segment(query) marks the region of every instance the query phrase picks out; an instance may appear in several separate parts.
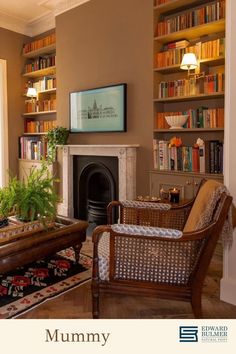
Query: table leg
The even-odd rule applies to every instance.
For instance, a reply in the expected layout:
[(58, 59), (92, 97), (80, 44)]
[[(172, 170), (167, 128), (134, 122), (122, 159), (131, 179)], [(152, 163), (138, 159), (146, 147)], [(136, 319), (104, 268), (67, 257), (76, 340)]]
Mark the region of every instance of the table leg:
[(73, 247), (75, 254), (75, 259), (77, 263), (79, 263), (80, 251), (82, 247), (82, 243), (80, 243), (78, 244), (73, 246)]

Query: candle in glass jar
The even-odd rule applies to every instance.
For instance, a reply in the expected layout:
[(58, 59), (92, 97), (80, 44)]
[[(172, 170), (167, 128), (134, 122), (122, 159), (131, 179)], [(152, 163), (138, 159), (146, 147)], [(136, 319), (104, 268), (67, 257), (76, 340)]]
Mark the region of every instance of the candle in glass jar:
[(175, 188), (171, 189), (170, 190), (170, 202), (175, 203), (179, 203), (180, 192), (179, 189)]

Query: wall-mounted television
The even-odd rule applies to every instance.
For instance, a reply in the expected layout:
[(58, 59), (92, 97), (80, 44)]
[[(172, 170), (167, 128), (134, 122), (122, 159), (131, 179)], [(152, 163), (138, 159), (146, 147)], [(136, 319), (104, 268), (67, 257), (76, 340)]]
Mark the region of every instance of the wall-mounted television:
[(91, 132), (122, 132), (126, 131), (126, 97), (127, 85), (126, 83), (119, 84), (80, 91), (70, 93), (70, 133)]

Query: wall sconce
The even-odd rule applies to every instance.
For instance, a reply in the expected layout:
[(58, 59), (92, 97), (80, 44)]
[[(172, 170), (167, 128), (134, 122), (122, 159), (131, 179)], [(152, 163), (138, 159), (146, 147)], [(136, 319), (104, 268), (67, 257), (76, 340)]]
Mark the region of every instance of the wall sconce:
[(37, 93), (36, 89), (32, 87), (28, 87), (26, 95), (27, 97), (36, 98), (37, 97)]
[(36, 103), (37, 93), (36, 89), (32, 87), (28, 87), (27, 91), (26, 96), (31, 98), (31, 106), (32, 112), (35, 112), (36, 110)]
[(193, 77), (194, 79), (198, 79), (204, 77), (205, 75), (205, 73), (204, 72), (200, 73), (195, 73), (197, 72), (191, 73), (190, 74), (190, 70), (199, 68), (199, 67), (196, 56), (194, 53), (187, 53), (183, 55), (182, 61), (180, 67), (180, 68), (184, 70), (188, 70), (188, 78)]
[(180, 68), (184, 70), (188, 70), (188, 78), (191, 74), (190, 73), (190, 70), (195, 69), (199, 66), (198, 65), (196, 57), (194, 53), (187, 53), (185, 54), (184, 54), (180, 67)]

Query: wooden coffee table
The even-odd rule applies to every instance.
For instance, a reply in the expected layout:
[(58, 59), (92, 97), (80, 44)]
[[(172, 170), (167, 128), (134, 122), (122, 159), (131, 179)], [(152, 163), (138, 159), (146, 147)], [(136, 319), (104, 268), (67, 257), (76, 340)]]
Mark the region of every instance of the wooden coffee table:
[(48, 256), (69, 247), (74, 247), (76, 261), (79, 262), (79, 255), (82, 244), (86, 239), (86, 230), (89, 224), (85, 221), (57, 216), (55, 224), (49, 224), (45, 230), (45, 226), (38, 222), (26, 223), (20, 223), (12, 219), (9, 226), (0, 229), (0, 274), (2, 274), (24, 265)]

